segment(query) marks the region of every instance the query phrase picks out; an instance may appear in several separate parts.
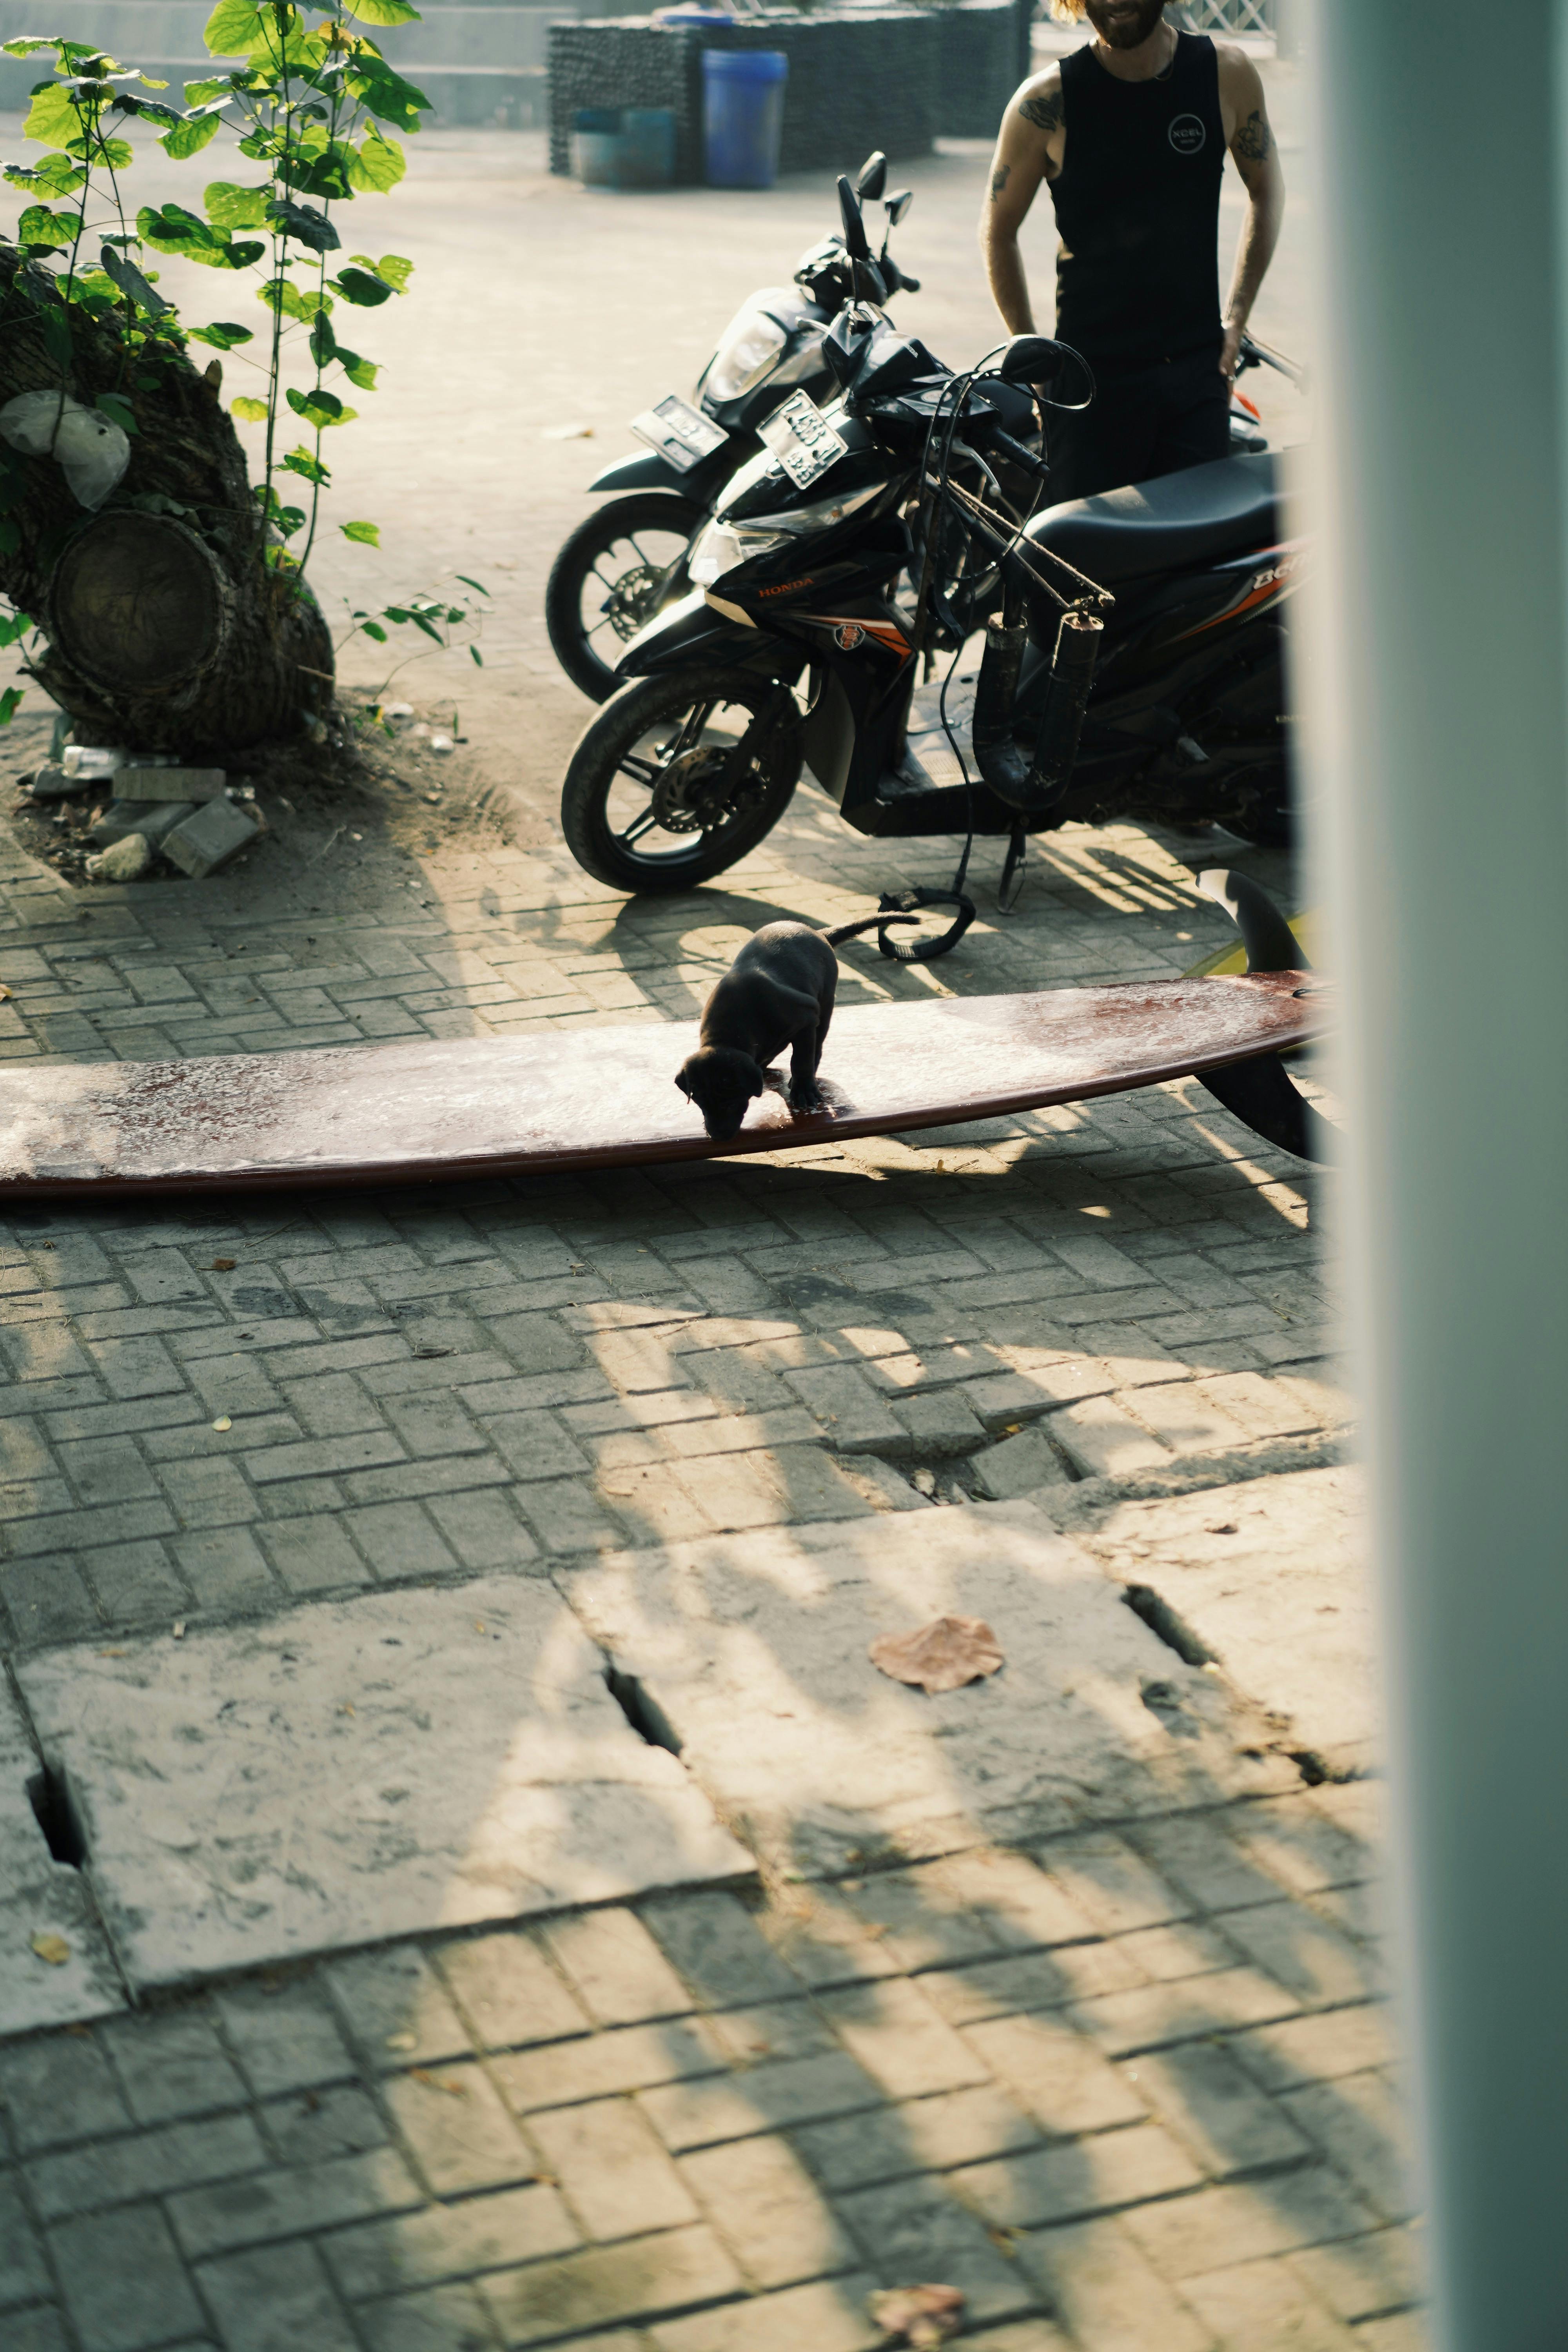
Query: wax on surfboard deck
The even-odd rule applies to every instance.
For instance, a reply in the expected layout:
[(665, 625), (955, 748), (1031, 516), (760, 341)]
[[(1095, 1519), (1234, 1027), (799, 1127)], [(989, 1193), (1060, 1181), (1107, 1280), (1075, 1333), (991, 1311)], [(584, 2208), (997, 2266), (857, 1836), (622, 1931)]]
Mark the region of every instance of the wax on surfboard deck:
[(736, 1138), (714, 1143), (673, 1076), (698, 1038), (695, 1023), (574, 1028), (513, 1038), (470, 1038), (169, 1061), (10, 1066), (0, 1075), (0, 1197), (381, 1182), (697, 1160), (983, 1118), (1158, 1083), (1300, 1044), (1322, 1030), (1326, 991), (1310, 973), (1273, 973), (857, 1006), (835, 1013), (819, 1076), (826, 1111), (795, 1118), (782, 1097), (783, 1074), (756, 1102)]

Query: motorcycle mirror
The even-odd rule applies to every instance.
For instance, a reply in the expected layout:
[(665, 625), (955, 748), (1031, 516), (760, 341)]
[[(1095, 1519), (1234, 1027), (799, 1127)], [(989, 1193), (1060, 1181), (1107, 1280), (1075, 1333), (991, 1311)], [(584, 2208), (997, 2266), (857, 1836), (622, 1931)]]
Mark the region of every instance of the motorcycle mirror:
[(887, 199), (885, 207), (890, 226), (897, 226), (902, 222), (914, 200), (913, 191), (906, 189), (896, 193), (892, 197)]
[(854, 189), (847, 177), (840, 175), (837, 184), (845, 247), (853, 260), (869, 261), (870, 251), (859, 205)]
[(1014, 338), (995, 372), (1007, 383), (1028, 383), (1046, 405), (1065, 409), (1080, 409), (1089, 406), (1096, 396), (1095, 379), (1087, 362), (1073, 347), (1045, 337), (1021, 335)]
[(888, 163), (886, 155), (880, 151), (874, 151), (862, 166), (855, 183), (856, 193), (862, 201), (876, 202), (881, 198), (886, 184)]
[(1009, 383), (1036, 382), (1049, 379), (1057, 373), (1060, 348), (1054, 341), (1040, 336), (1020, 335), (1013, 339), (996, 371), (1001, 379)]

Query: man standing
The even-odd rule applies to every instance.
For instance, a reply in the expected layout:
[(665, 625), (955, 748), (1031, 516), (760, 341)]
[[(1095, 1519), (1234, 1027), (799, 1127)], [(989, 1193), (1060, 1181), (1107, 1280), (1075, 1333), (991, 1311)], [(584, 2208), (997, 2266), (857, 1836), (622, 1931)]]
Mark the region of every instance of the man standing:
[[(1258, 70), (1241, 48), (1176, 31), (1163, 20), (1163, 0), (1052, 0), (1058, 16), (1087, 20), (1098, 38), (1027, 80), (1009, 103), (994, 154), (980, 236), (992, 292), (1010, 333), (1036, 332), (1017, 234), (1043, 178), (1049, 185), (1059, 235), (1056, 334), (1086, 357), (1097, 377), (1098, 395), (1087, 411), (1050, 414), (1048, 435), (1052, 499), (1079, 497), (1221, 457), (1229, 449), (1229, 392), (1244, 329), (1279, 238), (1285, 188)], [(1226, 147), (1247, 187), (1248, 203), (1225, 316), (1220, 317), (1216, 246), (1220, 188)]]

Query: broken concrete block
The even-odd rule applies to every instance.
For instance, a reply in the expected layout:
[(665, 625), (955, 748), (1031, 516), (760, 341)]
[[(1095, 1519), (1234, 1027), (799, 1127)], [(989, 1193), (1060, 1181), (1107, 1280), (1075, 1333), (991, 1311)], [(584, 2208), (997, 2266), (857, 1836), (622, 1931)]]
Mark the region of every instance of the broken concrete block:
[(91, 825), (92, 838), (101, 845), (107, 846), (135, 832), (144, 836), (151, 846), (157, 849), (172, 828), (195, 812), (192, 803), (139, 803), (116, 796)]
[(130, 832), (101, 853), (86, 860), (86, 872), (93, 879), (108, 882), (123, 882), (135, 879), (146, 870), (152, 861), (152, 849), (144, 835), (138, 832)]
[(68, 774), (58, 763), (50, 763), (39, 768), (32, 777), (29, 788), (36, 798), (48, 800), (59, 799), (88, 792), (98, 780), (87, 775)]
[(164, 837), (162, 853), (193, 878), (203, 878), (217, 869), (260, 835), (262, 827), (251, 813), (221, 794), (200, 806)]
[(977, 1491), (995, 1501), (1008, 1501), (1044, 1486), (1068, 1483), (1069, 1474), (1063, 1460), (1043, 1430), (1036, 1427), (1019, 1433), (973, 1457), (971, 1465)]
[(226, 772), (218, 769), (141, 765), (120, 768), (113, 780), (116, 798), (147, 803), (177, 802), (198, 803), (208, 802), (223, 793)]

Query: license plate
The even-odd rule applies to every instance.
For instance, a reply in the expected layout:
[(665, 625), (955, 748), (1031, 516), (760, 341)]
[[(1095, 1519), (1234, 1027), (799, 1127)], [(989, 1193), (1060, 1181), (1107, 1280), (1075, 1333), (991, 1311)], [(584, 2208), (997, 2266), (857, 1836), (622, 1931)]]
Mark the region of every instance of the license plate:
[(631, 431), (680, 472), (688, 470), (725, 444), (728, 436), (698, 410), (677, 395), (669, 395), (632, 420)]
[(796, 488), (805, 488), (812, 484), (847, 453), (847, 446), (806, 394), (798, 391), (758, 428), (760, 436)]

